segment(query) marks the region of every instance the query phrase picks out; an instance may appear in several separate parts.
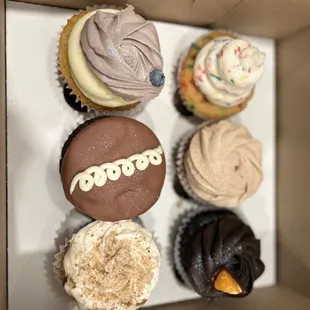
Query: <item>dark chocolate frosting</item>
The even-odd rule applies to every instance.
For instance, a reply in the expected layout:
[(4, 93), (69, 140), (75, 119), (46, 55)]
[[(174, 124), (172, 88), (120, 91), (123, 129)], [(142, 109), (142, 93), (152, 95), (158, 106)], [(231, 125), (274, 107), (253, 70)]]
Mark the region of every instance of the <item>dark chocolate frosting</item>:
[[(82, 191), (78, 182), (71, 194), (70, 189), (73, 178), (81, 172), (92, 166), (99, 166), (105, 163), (112, 163), (117, 160), (122, 159), (126, 159), (135, 154), (141, 154), (146, 151), (155, 149), (160, 146), (160, 142), (155, 135), (147, 126), (133, 119), (122, 117), (107, 117), (94, 119), (78, 127), (65, 143), (60, 164), (61, 179), (66, 197), (78, 210), (97, 220), (110, 221), (124, 220), (133, 218), (145, 212), (153, 206), (158, 199), (163, 186), (166, 168), (164, 154), (162, 154), (162, 162), (158, 165), (149, 164), (146, 169), (142, 170), (136, 169), (131, 176), (127, 176), (122, 173), (118, 179), (113, 181), (108, 179), (104, 186), (98, 186), (94, 185), (89, 191)], [(136, 165), (136, 161), (132, 162)]]
[[(243, 297), (247, 295), (251, 292), (254, 281), (264, 272), (264, 265), (260, 259), (260, 241), (256, 239), (250, 227), (245, 224), (234, 214), (228, 211), (207, 211), (199, 214), (192, 218), (182, 233), (180, 254), (181, 264), (193, 289), (200, 295), (206, 298), (235, 297)], [(242, 291), (240, 294), (232, 295), (216, 290), (214, 284), (216, 278), (222, 270), (226, 270), (239, 285)]]

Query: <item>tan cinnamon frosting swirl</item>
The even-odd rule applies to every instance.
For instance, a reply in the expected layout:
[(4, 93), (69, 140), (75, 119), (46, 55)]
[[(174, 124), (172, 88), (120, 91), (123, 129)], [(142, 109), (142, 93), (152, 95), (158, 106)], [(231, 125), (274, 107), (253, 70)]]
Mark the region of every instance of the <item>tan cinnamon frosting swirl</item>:
[(195, 134), (190, 142), (189, 148), (185, 156), (185, 160), (184, 164), (186, 177), (189, 185), (195, 194), (202, 199), (208, 201), (217, 206), (233, 207), (237, 207), (248, 197), (254, 194), (259, 187), (263, 179), (262, 166), (262, 147), (260, 142), (253, 139), (248, 130), (243, 126), (236, 125), (227, 121), (222, 121), (213, 125), (204, 127)]

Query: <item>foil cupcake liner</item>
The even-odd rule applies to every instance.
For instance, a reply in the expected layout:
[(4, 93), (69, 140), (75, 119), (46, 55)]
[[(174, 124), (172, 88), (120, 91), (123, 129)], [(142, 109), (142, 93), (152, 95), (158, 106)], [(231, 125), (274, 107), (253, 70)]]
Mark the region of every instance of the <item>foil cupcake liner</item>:
[[(58, 79), (62, 87), (66, 86), (67, 89), (71, 90), (70, 95), (74, 95), (76, 97), (75, 102), (80, 103), (82, 108), (86, 107), (87, 111), (86, 113), (90, 113), (90, 117), (105, 116), (118, 116), (133, 117), (142, 112), (148, 102), (140, 102), (134, 107), (127, 110), (115, 110), (111, 109), (103, 110), (97, 110), (94, 108), (90, 107), (82, 101), (79, 97), (68, 85), (69, 84), (62, 72), (60, 68), (59, 56), (57, 52), (57, 58), (56, 65), (57, 69)], [(119, 7), (112, 5), (95, 5), (93, 6), (87, 6), (86, 9), (87, 10), (108, 9), (122, 10), (124, 7)], [(79, 10), (74, 16), (78, 16), (82, 12), (86, 10), (83, 10)], [(67, 20), (67, 24), (72, 17), (72, 16)], [(59, 40), (57, 47), (59, 52)], [(62, 29), (63, 30), (65, 26), (63, 24)], [(61, 33), (60, 31), (59, 36), (60, 38)]]
[(179, 181), (184, 190), (188, 196), (198, 203), (203, 205), (207, 203), (211, 203), (213, 202), (206, 201), (199, 197), (191, 188), (187, 180), (184, 165), (184, 161), (185, 155), (189, 147), (190, 142), (193, 136), (204, 127), (209, 126), (216, 123), (218, 121), (214, 121), (208, 120), (210, 121), (206, 121), (193, 130), (188, 132), (185, 136), (181, 138), (177, 145), (175, 155), (175, 159), (176, 173)]

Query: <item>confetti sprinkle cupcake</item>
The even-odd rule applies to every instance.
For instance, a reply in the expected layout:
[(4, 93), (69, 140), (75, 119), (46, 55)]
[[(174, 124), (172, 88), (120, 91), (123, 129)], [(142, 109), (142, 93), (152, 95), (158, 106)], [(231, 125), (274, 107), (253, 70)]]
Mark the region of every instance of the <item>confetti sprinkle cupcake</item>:
[(181, 59), (178, 72), (178, 82), (179, 90), (183, 103), (187, 109), (196, 115), (206, 119), (222, 119), (236, 114), (243, 110), (247, 105), (253, 94), (254, 87), (261, 77), (264, 70), (264, 66), (265, 54), (261, 52), (249, 42), (245, 40), (238, 39), (230, 33), (220, 32), (214, 32), (200, 39), (193, 43), (185, 56)]

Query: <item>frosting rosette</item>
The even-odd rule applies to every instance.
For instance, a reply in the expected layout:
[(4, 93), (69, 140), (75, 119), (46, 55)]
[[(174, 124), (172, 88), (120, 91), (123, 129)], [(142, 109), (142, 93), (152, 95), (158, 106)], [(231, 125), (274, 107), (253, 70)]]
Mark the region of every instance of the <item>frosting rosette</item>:
[(227, 121), (222, 121), (213, 125), (204, 127), (194, 134), (191, 140), (184, 159), (184, 168), (187, 182), (194, 193), (200, 198), (217, 206), (233, 207), (237, 207), (247, 198), (253, 195), (258, 189), (263, 179), (262, 166), (262, 147), (260, 142), (253, 139), (248, 130), (243, 126), (239, 126)]
[(135, 13), (132, 6), (129, 6), (125, 9), (115, 13), (105, 12), (99, 10), (86, 21), (81, 33), (81, 46), (89, 66), (94, 74), (98, 77), (101, 82), (105, 84), (114, 95), (121, 97), (128, 101), (139, 101), (144, 102), (149, 101), (158, 96), (164, 84), (163, 65), (163, 59), (161, 55), (158, 35), (154, 25)]
[(212, 40), (203, 47), (199, 52), (196, 58), (194, 66), (194, 81), (197, 86), (211, 102), (217, 105), (225, 107), (232, 107), (241, 104), (251, 93), (253, 88), (260, 79), (263, 73), (264, 69), (265, 53), (261, 52), (248, 41), (239, 39), (235, 39), (223, 36)]
[(228, 211), (224, 210), (222, 211), (207, 211), (199, 213), (188, 220), (186, 226), (181, 229), (178, 234), (177, 255), (176, 259), (178, 262), (177, 269), (180, 274), (198, 294), (206, 298), (237, 297), (246, 297), (252, 290), (254, 281), (260, 277), (264, 271), (265, 267), (260, 257), (261, 251), (260, 240), (256, 238), (251, 228), (240, 220), (236, 215)]

